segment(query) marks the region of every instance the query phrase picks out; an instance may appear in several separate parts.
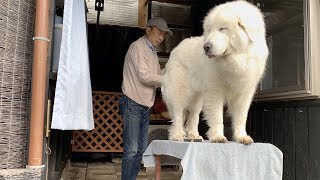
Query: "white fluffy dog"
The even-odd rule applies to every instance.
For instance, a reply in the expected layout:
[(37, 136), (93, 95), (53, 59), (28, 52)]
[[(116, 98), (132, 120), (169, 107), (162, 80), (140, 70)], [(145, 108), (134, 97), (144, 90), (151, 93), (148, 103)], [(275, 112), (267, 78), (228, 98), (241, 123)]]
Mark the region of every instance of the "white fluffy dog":
[(166, 72), (163, 78), (162, 93), (172, 120), (172, 124), (169, 131), (169, 139), (180, 141), (185, 137), (194, 138), (199, 138), (198, 126), (199, 120), (199, 114), (202, 110), (207, 121), (209, 128), (207, 135), (211, 142), (227, 142), (224, 132), (223, 121), (223, 109), (224, 105), (228, 105), (228, 112), (232, 119), (233, 136), (235, 141), (244, 144), (250, 144), (254, 141), (246, 132), (246, 123), (248, 111), (258, 83), (263, 75), (268, 54), (268, 50), (265, 37), (265, 26), (263, 17), (259, 9), (250, 3), (243, 1), (232, 1), (217, 6), (210, 11), (205, 18), (203, 26), (204, 32), (203, 36), (190, 38), (184, 40), (172, 51), (168, 62), (166, 65)]

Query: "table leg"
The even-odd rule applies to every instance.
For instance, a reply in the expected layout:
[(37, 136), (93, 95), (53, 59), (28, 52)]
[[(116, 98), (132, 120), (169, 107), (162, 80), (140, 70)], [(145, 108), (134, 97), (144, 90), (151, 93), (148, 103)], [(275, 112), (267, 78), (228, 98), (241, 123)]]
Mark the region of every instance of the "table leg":
[(160, 155), (155, 155), (155, 180), (161, 180), (161, 160)]

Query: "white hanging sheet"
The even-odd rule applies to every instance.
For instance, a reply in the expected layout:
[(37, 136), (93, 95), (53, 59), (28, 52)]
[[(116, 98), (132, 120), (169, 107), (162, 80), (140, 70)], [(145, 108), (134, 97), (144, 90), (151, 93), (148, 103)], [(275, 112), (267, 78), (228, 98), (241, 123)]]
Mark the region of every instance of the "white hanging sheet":
[(51, 126), (52, 129), (71, 130), (91, 130), (94, 128), (94, 124), (92, 102), (92, 95), (89, 68), (89, 60), (87, 36), (87, 30), (85, 10), (85, 6), (84, 1), (74, 0), (66, 0), (64, 6), (63, 29), (61, 42), (59, 63), (58, 70), (56, 87), (53, 110), (53, 114)]

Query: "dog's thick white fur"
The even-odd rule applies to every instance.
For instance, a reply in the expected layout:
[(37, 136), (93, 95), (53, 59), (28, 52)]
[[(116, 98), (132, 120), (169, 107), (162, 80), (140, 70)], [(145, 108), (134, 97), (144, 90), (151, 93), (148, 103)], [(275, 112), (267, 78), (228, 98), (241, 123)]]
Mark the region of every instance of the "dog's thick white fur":
[(263, 17), (259, 9), (250, 3), (243, 1), (232, 1), (217, 6), (210, 11), (205, 18), (203, 26), (204, 30), (203, 36), (189, 38), (182, 41), (171, 53), (162, 82), (162, 94), (173, 122), (169, 130), (169, 139), (180, 141), (185, 137), (194, 138), (199, 138), (198, 126), (199, 120), (199, 114), (202, 110), (207, 121), (209, 128), (207, 135), (211, 142), (227, 142), (224, 132), (223, 121), (223, 109), (224, 105), (228, 106), (228, 112), (232, 119), (233, 137), (236, 142), (246, 144), (250, 144), (254, 141), (246, 132), (246, 123), (248, 111), (258, 83), (263, 75), (268, 54), (268, 50), (265, 37), (265, 26)]

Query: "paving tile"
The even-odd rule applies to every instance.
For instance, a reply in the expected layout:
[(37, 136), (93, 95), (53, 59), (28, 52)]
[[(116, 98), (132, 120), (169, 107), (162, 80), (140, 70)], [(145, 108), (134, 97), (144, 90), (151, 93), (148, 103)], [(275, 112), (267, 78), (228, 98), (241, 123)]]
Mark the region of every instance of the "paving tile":
[(94, 174), (109, 175), (116, 175), (116, 173), (114, 169), (87, 169), (87, 174)]
[(70, 166), (77, 167), (87, 167), (88, 163), (86, 162), (70, 162)]
[(88, 167), (86, 168), (91, 169), (114, 169), (114, 165), (112, 164), (88, 164)]
[(71, 177), (66, 180), (87, 180), (85, 176), (81, 177)]
[[(70, 180), (121, 180), (121, 162), (121, 157), (120, 160), (116, 160), (120, 163), (103, 162), (91, 163), (76, 163), (72, 162), (71, 161), (68, 175)], [(162, 179), (167, 180), (178, 180), (180, 179), (182, 175), (182, 171), (178, 170), (180, 169), (173, 166), (169, 166), (169, 167), (166, 166), (162, 168), (161, 175)], [(155, 176), (155, 173), (154, 168), (145, 168), (141, 170), (140, 170), (138, 174), (137, 180), (153, 180)]]
[(164, 176), (160, 176), (163, 178), (161, 179), (170, 180), (180, 180), (181, 178), (181, 176), (172, 176), (168, 177)]
[(73, 176), (71, 177), (81, 177), (85, 176), (86, 172), (86, 168), (82, 168), (76, 167), (71, 166), (69, 169), (69, 174)]
[(98, 167), (94, 168), (90, 167), (92, 168), (87, 168), (88, 171), (94, 170), (92, 171), (96, 170), (99, 170), (111, 172), (116, 172), (115, 167), (111, 166), (112, 167), (108, 167), (102, 166), (103, 167)]
[(87, 175), (86, 178), (86, 180), (116, 180), (118, 179), (116, 175)]
[(151, 178), (145, 177), (137, 177), (136, 180), (151, 180)]

